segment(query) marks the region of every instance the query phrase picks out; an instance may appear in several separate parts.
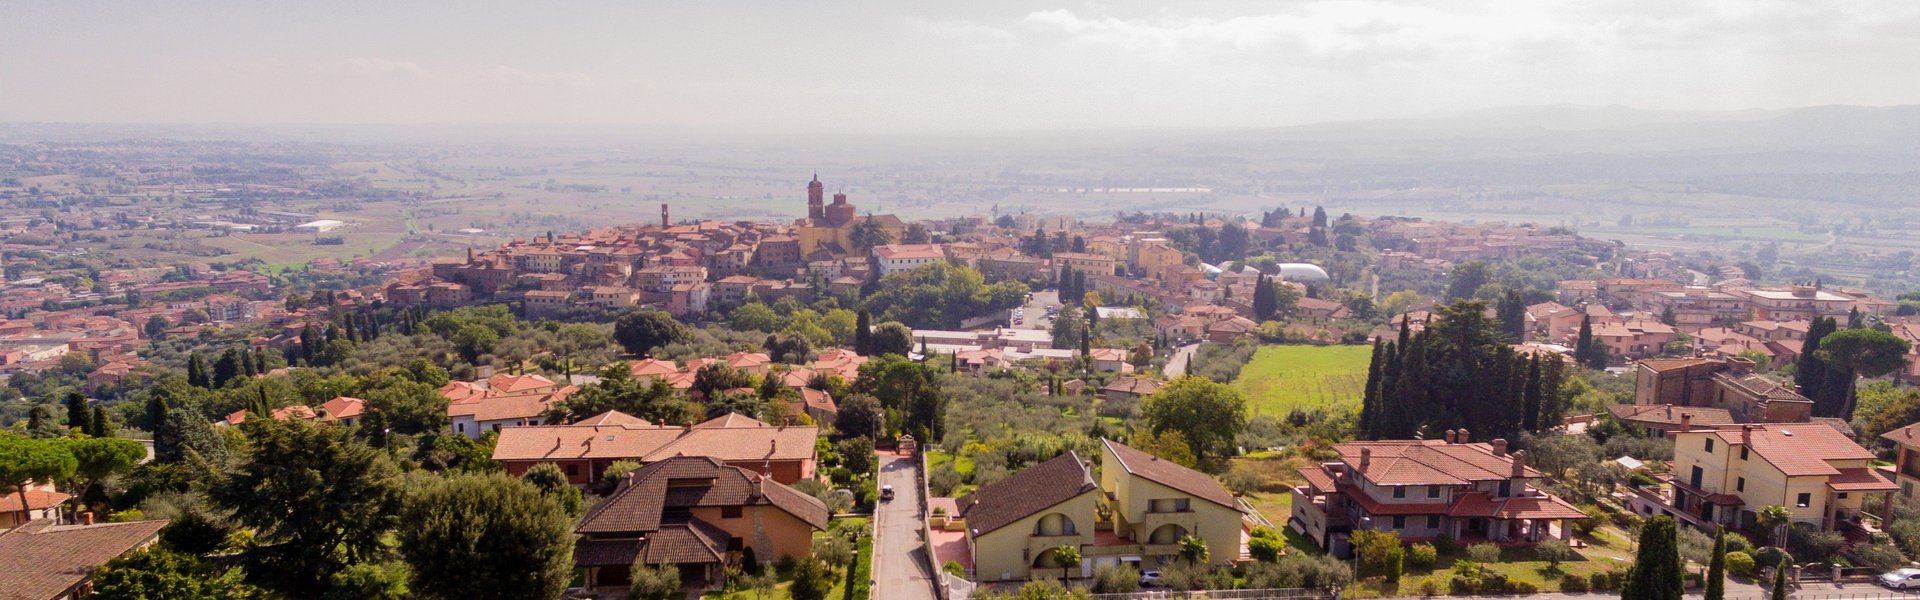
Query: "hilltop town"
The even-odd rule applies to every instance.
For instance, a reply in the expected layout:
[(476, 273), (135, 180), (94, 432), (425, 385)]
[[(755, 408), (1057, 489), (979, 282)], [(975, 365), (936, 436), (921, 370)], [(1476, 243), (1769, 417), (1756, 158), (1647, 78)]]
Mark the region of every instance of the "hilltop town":
[[(374, 226), (336, 212), (246, 208), (190, 219), (111, 203), (48, 216), (29, 207), (54, 192), (18, 194), (1, 222), (6, 262), (0, 341), (8, 444), (62, 453), (96, 445), (127, 454), (89, 479), (29, 477), (0, 502), (12, 531), (0, 536), (0, 560), (20, 561), (94, 530), (109, 555), (44, 585), (97, 585), (160, 568), (218, 570), (224, 556), (247, 562), (243, 585), (266, 591), (357, 588), (339, 573), (405, 564), (416, 590), (435, 589), (444, 560), (501, 560), (516, 589), (601, 597), (779, 589), (796, 597), (980, 597), (1050, 584), (1100, 591), (1303, 588), (1418, 594), (1436, 585), (1492, 593), (1615, 587), (1627, 528), (1662, 515), (1697, 530), (1749, 531), (1754, 548), (1783, 545), (1757, 529), (1784, 509), (1793, 556), (1895, 561), (1916, 529), (1898, 514), (1912, 482), (1910, 424), (1920, 420), (1919, 300), (1817, 281), (1777, 281), (1723, 260), (1592, 239), (1567, 226), (1339, 214), (1306, 204), (1243, 213), (1146, 211), (1102, 216), (998, 211), (916, 219), (867, 210), (826, 175), (799, 181), (764, 207), (773, 219), (679, 217), (667, 201), (653, 220), (515, 233), (408, 233), (406, 252), (350, 253), (279, 264), (217, 252), (190, 258), (177, 250), (237, 236), (304, 236), (315, 245)], [(484, 489), (508, 503), (484, 509), (549, 515), (536, 556), (457, 544), (432, 521), (391, 523), (356, 535), (402, 540), (364, 558), (316, 555), (311, 565), (273, 567), (262, 552), (319, 552), (308, 538), (278, 532), (288, 518), (247, 510), (258, 502), (323, 521), (460, 509), (449, 495)], [(274, 465), (306, 464), (327, 475), (312, 485), (376, 507), (351, 511), (259, 488)], [(531, 525), (454, 512), (494, 535), (534, 535)], [(150, 254), (118, 255), (123, 239), (172, 239)], [(186, 568), (139, 563), (155, 540)], [(1581, 565), (1543, 580), (1538, 566), (1565, 559)], [(399, 472), (442, 482), (410, 491)], [(242, 531), (257, 536), (248, 548), (221, 541)], [(1358, 576), (1337, 560), (1362, 556)]]

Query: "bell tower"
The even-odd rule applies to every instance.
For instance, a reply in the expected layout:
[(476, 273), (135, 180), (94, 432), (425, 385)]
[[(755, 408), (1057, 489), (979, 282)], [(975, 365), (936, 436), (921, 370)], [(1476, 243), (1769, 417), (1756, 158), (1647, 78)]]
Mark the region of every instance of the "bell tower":
[(821, 220), (825, 217), (824, 204), (824, 187), (816, 173), (811, 182), (807, 185), (808, 201), (808, 218), (812, 220)]

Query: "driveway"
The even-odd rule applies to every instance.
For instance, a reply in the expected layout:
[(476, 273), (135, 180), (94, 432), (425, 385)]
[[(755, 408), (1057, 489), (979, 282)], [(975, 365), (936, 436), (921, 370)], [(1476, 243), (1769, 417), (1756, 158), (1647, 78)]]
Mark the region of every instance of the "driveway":
[(892, 485), (896, 495), (895, 500), (878, 504), (875, 512), (874, 575), (873, 598), (884, 599), (933, 600), (935, 582), (926, 565), (927, 546), (920, 539), (919, 528), (925, 517), (920, 514), (920, 487), (915, 477), (912, 460), (883, 451), (879, 456), (879, 485)]
[[(1050, 330), (1053, 321), (1045, 319), (1045, 308), (1049, 306), (1060, 306), (1057, 290), (1051, 290), (1034, 291), (1032, 300), (1024, 305), (1024, 323), (1011, 326), (1016, 329), (1027, 329)], [(1008, 311), (1009, 324), (1011, 323), (1012, 311)]]

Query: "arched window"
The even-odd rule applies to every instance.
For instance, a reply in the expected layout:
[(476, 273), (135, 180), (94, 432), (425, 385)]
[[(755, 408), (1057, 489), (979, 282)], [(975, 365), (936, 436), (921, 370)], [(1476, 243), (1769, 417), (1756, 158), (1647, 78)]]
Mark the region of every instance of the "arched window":
[(1179, 542), (1179, 540), (1187, 536), (1187, 530), (1180, 526), (1175, 524), (1165, 524), (1154, 530), (1149, 537), (1149, 543), (1154, 544), (1174, 544)]
[(1033, 535), (1044, 536), (1077, 535), (1077, 530), (1073, 521), (1065, 515), (1060, 513), (1052, 513), (1042, 517), (1036, 524)]

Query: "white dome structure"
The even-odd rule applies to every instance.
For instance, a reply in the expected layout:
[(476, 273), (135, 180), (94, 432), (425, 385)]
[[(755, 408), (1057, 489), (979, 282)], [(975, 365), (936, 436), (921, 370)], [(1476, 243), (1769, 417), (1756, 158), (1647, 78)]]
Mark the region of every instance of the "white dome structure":
[(1305, 263), (1282, 263), (1277, 265), (1281, 278), (1288, 281), (1325, 281), (1330, 280), (1330, 276), (1321, 266)]

